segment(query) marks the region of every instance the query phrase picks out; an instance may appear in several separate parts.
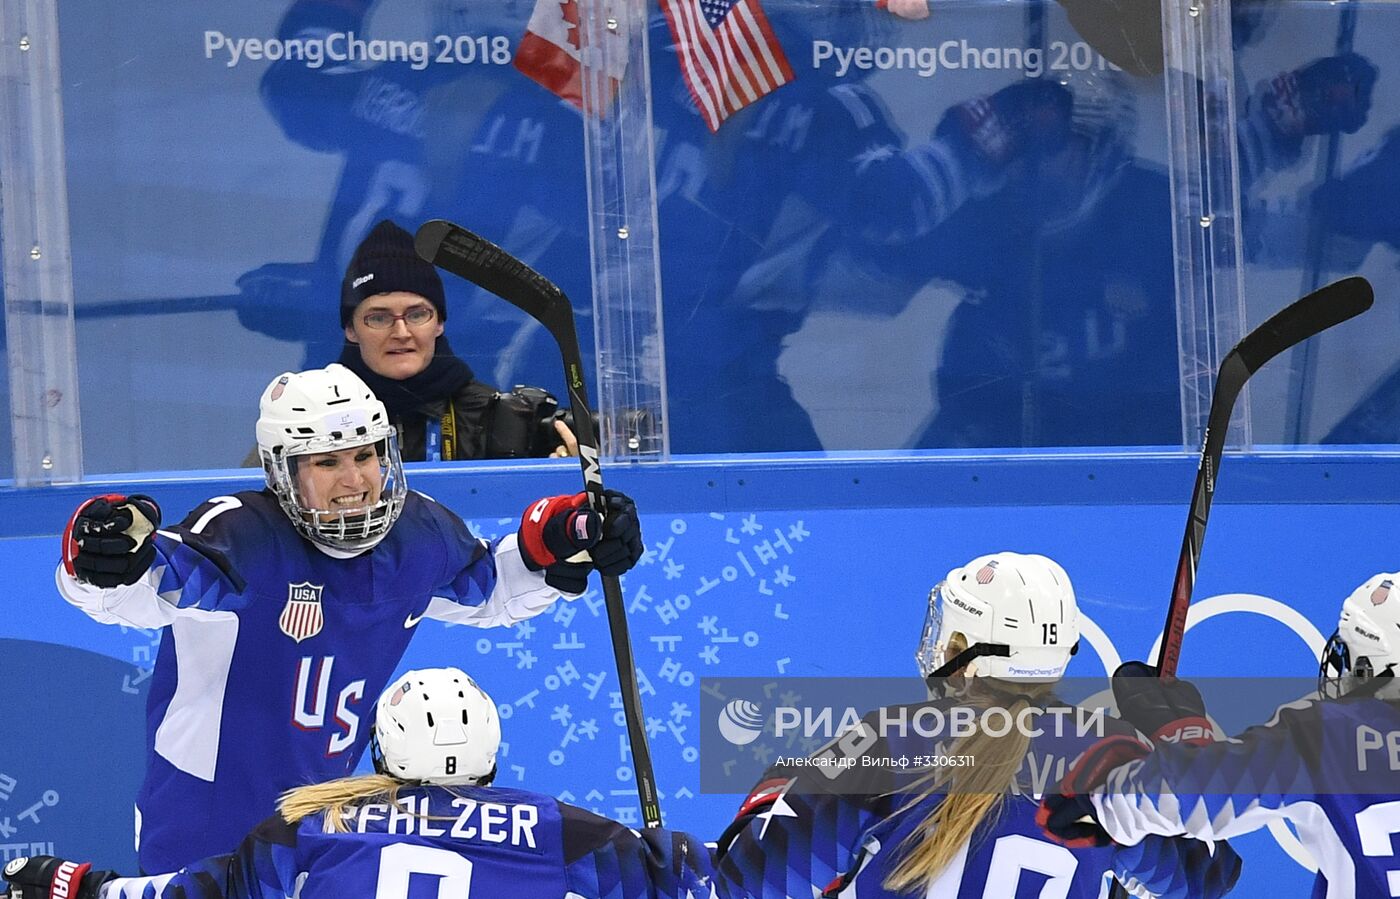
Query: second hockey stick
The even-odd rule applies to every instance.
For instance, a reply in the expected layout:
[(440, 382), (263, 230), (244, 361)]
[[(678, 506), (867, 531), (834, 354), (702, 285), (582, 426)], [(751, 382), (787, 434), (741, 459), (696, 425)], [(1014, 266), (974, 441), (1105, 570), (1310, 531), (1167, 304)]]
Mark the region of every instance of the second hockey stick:
[(1176, 672), (1209, 513), (1222, 459), (1226, 435), (1237, 397), (1250, 377), (1272, 358), (1312, 337), (1371, 308), (1374, 298), (1372, 287), (1363, 277), (1351, 277), (1322, 287), (1284, 308), (1243, 338), (1223, 359), (1216, 380), (1169, 608), (1163, 630), (1158, 668), (1161, 675), (1170, 676)]
[[(445, 271), (472, 282), (526, 312), (553, 336), (561, 353), (585, 485), (591, 508), (603, 515), (605, 507), (597, 433), (588, 400), (572, 305), (560, 288), (503, 249), (461, 227), (444, 220), (431, 220), (420, 227), (415, 236), (415, 247), (420, 257)], [(657, 828), (661, 822), (659, 802), (642, 709), (621, 586), (618, 577), (602, 576), (604, 596), (644, 825)]]

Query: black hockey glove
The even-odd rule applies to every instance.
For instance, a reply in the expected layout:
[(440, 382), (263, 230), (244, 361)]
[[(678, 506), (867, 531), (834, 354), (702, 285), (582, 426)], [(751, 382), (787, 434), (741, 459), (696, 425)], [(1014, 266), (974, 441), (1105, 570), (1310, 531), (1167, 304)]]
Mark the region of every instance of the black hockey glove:
[(9, 896), (19, 899), (98, 899), (102, 885), (118, 876), (115, 872), (104, 870), (94, 871), (88, 862), (81, 863), (50, 856), (36, 856), (28, 858), (15, 858), (3, 867), (3, 877), (10, 886)]
[(1159, 678), (1155, 667), (1139, 661), (1130, 661), (1119, 666), (1112, 679), (1113, 692), (1122, 718), (1131, 724), (1155, 743), (1161, 742), (1203, 745), (1214, 741), (1213, 728), (1207, 717), (1202, 696), (1193, 684), (1175, 677)]
[(635, 566), (645, 551), (639, 519), (634, 501), (625, 494), (614, 490), (605, 490), (606, 510), (601, 539), (588, 551), (599, 572), (606, 576), (620, 576)]
[(1037, 811), (1037, 823), (1051, 840), (1071, 848), (1099, 847), (1108, 845), (1113, 841), (1095, 818), (1095, 810), (1090, 798), (1092, 791), (1103, 783), (1112, 769), (1142, 758), (1148, 753), (1148, 748), (1135, 738), (1116, 733), (1099, 740), (1087, 748), (1057, 787), (1046, 792)]
[(68, 524), (63, 537), (63, 561), (66, 571), (80, 581), (104, 588), (133, 584), (143, 576), (155, 558), (154, 534), (161, 521), (159, 507), (149, 496), (109, 494), (87, 500), (76, 511)]
[(588, 508), (586, 494), (579, 493), (571, 496), (546, 497), (532, 504), (525, 512), (518, 533), (520, 550), (526, 567), (533, 571), (544, 570), (546, 584), (567, 594), (582, 594), (587, 588), (587, 578), (594, 565), (591, 561), (569, 561), (573, 557), (598, 543), (603, 531), (602, 517)]

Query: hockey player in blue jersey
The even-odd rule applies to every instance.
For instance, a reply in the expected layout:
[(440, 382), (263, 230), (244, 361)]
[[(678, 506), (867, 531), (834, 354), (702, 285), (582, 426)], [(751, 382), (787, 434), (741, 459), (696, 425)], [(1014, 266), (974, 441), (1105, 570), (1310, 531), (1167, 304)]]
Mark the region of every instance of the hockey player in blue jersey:
[(48, 856), (12, 861), (3, 872), (21, 899), (259, 899), (266, 897), (404, 899), (411, 895), (529, 899), (674, 899), (709, 896), (710, 854), (704, 845), (684, 834), (655, 829), (636, 831), (543, 794), (492, 786), (501, 731), (494, 703), (464, 672), (449, 668), (406, 672), (379, 697), (374, 722), (375, 775), (344, 778), (291, 790), (280, 799), (279, 813), (260, 824), (232, 853), (201, 860), (174, 874), (128, 878)]
[(262, 396), (256, 435), (266, 471), (267, 488), (212, 498), (175, 527), (161, 531), (159, 507), (149, 497), (109, 495), (83, 502), (68, 525), (56, 584), (64, 598), (99, 622), (163, 630), (147, 705), (148, 767), (135, 805), (139, 862), (146, 871), (171, 871), (194, 859), (230, 850), (254, 824), (269, 815), (281, 791), (351, 773), (367, 744), (366, 703), (386, 684), (422, 618), (486, 627), (510, 624), (538, 614), (560, 597), (583, 594), (590, 570), (621, 575), (641, 557), (642, 543), (635, 507), (622, 493), (612, 495), (606, 521), (588, 509), (584, 495), (545, 498), (530, 505), (518, 531), (490, 543), (475, 537), (460, 518), (427, 497), (407, 489), (395, 434), (384, 407), (352, 371), (334, 366), (274, 378)]
[[(717, 876), (736, 892), (768, 899), (786, 896), (887, 897), (915, 894), (935, 899), (999, 899), (1030, 894), (1077, 899), (1102, 896), (1110, 871), (1128, 886), (1159, 896), (1215, 897), (1227, 891), (1238, 876), (1239, 858), (1225, 845), (1212, 854), (1201, 842), (1158, 838), (1127, 849), (1108, 846), (1069, 849), (1046, 840), (1035, 825), (1036, 795), (1047, 783), (1047, 773), (1067, 763), (1096, 738), (1040, 728), (1011, 727), (998, 736), (984, 729), (932, 750), (933, 739), (886, 723), (911, 720), (920, 707), (880, 711), (820, 752), (853, 764), (772, 768), (742, 807), (739, 816), (720, 840)], [(981, 557), (953, 570), (930, 594), (928, 615), (917, 657), (922, 674), (942, 697), (931, 704), (946, 712), (953, 706), (1003, 710), (1014, 720), (1065, 705), (1053, 693), (1079, 640), (1078, 610), (1071, 583), (1061, 566), (1044, 556), (1000, 553)], [(968, 766), (928, 767), (901, 776), (879, 761), (931, 753), (973, 759)], [(1106, 727), (1129, 730), (1115, 719), (1103, 718)]]
[[(1319, 870), (1312, 894), (1315, 899), (1395, 896), (1400, 888), (1400, 859), (1396, 858), (1391, 836), (1400, 830), (1400, 694), (1395, 675), (1400, 656), (1400, 572), (1377, 574), (1358, 587), (1343, 603), (1339, 624), (1321, 659), (1318, 696), (1281, 706), (1267, 723), (1220, 742), (1155, 740), (1152, 751), (1134, 739), (1107, 740), (1092, 748), (1059, 790), (1045, 796), (1041, 816), (1048, 833), (1067, 843), (1132, 845), (1158, 835), (1185, 835), (1204, 840), (1224, 839), (1253, 831), (1279, 820), (1289, 821)], [(1206, 717), (1200, 694), (1188, 682), (1156, 679), (1154, 668), (1131, 661), (1113, 679), (1121, 713), (1145, 733), (1188, 730)]]

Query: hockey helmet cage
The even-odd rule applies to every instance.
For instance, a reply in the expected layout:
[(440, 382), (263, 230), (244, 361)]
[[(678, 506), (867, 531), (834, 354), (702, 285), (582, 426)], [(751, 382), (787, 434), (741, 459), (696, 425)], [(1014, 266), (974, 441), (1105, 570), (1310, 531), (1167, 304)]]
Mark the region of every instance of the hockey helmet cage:
[(1349, 693), (1370, 679), (1400, 675), (1400, 572), (1381, 572), (1369, 578), (1344, 600), (1337, 629), (1328, 642), (1320, 661), (1318, 690), (1324, 696), (1335, 697)]
[[(402, 510), (407, 491), (395, 427), (389, 422), (387, 410), (358, 375), (342, 365), (332, 364), (323, 369), (284, 373), (273, 379), (261, 396), (256, 435), (267, 484), (296, 528), (304, 537), (335, 552), (354, 554), (373, 548), (388, 533)], [(380, 493), (378, 499), (362, 509), (336, 510), (315, 508), (303, 495), (295, 472), (299, 457), (374, 444), (380, 465)]]

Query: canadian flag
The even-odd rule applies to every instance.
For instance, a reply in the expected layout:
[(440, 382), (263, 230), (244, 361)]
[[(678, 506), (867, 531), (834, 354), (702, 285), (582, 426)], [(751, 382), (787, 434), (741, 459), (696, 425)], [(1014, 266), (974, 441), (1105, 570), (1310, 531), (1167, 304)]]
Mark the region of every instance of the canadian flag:
[[(628, 43), (624, 0), (605, 0), (592, 6), (603, 18), (590, 32), (601, 36), (605, 44), (598, 46), (585, 46), (585, 31), (580, 20), (580, 8), (577, 0), (538, 0), (513, 61), (518, 70), (547, 89), (581, 109), (585, 106), (582, 81), (585, 66), (605, 67), (609, 87), (603, 111), (616, 94), (626, 66)], [(615, 26), (610, 29), (606, 26), (610, 22)]]

